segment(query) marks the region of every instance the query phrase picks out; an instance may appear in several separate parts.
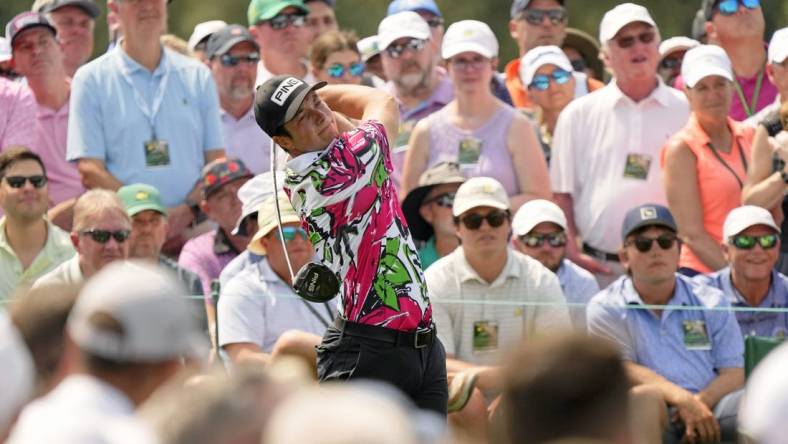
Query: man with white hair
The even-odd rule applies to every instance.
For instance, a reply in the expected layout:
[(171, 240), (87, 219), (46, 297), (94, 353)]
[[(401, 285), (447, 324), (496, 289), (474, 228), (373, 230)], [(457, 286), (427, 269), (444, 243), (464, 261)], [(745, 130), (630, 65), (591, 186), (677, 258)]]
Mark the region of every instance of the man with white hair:
[[(680, 92), (665, 85), (657, 75), (659, 32), (653, 19), (644, 7), (630, 3), (624, 3), (607, 12), (600, 23), (601, 56), (615, 78), (602, 89), (573, 101), (562, 111), (557, 123), (552, 148), (551, 179), (556, 201), (566, 214), (568, 232), (567, 255), (572, 261), (595, 273), (602, 288), (624, 272), (616, 252), (620, 242), (615, 233), (628, 209), (646, 202), (665, 203), (666, 199), (658, 162), (661, 148), (669, 137), (683, 127), (689, 115), (687, 100)], [(576, 235), (583, 238), (583, 251), (577, 250)]]

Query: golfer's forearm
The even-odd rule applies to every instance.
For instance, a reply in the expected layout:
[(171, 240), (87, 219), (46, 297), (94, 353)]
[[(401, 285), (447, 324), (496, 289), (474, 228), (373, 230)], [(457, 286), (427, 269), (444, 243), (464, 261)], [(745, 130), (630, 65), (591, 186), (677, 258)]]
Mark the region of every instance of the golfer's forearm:
[(387, 93), (373, 88), (356, 85), (329, 85), (317, 91), (320, 96), (333, 111), (339, 112), (353, 119), (363, 119), (370, 109), (382, 109), (391, 108), (393, 103), (393, 110), (397, 111), (396, 103), (392, 97)]

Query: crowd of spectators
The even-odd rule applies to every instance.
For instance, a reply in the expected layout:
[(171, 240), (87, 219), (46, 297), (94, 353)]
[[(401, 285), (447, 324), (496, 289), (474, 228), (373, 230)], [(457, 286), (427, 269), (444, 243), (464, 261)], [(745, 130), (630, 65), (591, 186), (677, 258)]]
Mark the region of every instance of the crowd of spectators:
[[(701, 0), (689, 35), (665, 38), (646, 7), (622, 2), (605, 13), (594, 36), (568, 26), (573, 13), (562, 0), (513, 0), (509, 24), (464, 20), (448, 24), (435, 0), (392, 0), (372, 37), (344, 30), (333, 0), (251, 0), (243, 25), (214, 20), (196, 24), (187, 41), (166, 33), (169, 0), (107, 0), (110, 46), (93, 60), (95, 26), (102, 16), (96, 0), (38, 0), (7, 22), (0, 44), (0, 292), (0, 438), (14, 444), (39, 442), (164, 443), (532, 443), (785, 442), (780, 412), (788, 402), (785, 344), (749, 374), (767, 347), (780, 347), (788, 327), (788, 27), (767, 36), (760, 0)], [(413, 348), (422, 349), (419, 332), (434, 332), (417, 371), (391, 349), (343, 339), (345, 322), (372, 312), (368, 325), (399, 329), (394, 345), (413, 328)], [(298, 297), (296, 272), (316, 260), (353, 274), (333, 300), (318, 303)], [(367, 282), (347, 257), (373, 248), (353, 241), (372, 230), (389, 232), (378, 257), (362, 256), (360, 268), (378, 266), (374, 282)], [(277, 122), (255, 95), (276, 103), (303, 82), (310, 86), (297, 113)], [(363, 122), (354, 133), (355, 98), (390, 101), (392, 122)], [(493, 29), (507, 27), (520, 53), (499, 71), (499, 45)], [(370, 189), (386, 196), (361, 226), (350, 220), (371, 197)], [(318, 248), (325, 231), (346, 236), (342, 248)], [(360, 170), (331, 176), (340, 157), (353, 158)], [(340, 136), (326, 139), (325, 112), (333, 110)], [(298, 159), (313, 146), (294, 146), (293, 129), (302, 142), (329, 149)], [(409, 325), (408, 310), (431, 322)], [(330, 351), (337, 358), (329, 366), (319, 358)], [(316, 385), (324, 379), (353, 381)]]

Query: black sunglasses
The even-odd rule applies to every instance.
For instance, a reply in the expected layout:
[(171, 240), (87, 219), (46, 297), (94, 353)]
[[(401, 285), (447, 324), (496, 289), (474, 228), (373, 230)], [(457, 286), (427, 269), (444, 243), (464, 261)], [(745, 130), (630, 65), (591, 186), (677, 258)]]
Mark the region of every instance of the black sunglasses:
[(24, 186), (25, 182), (29, 181), (31, 185), (35, 188), (41, 188), (47, 184), (48, 180), (46, 176), (42, 175), (33, 175), (31, 176), (6, 176), (6, 181), (11, 188), (19, 189)]
[(586, 62), (585, 59), (581, 58), (577, 58), (570, 61), (572, 67), (574, 71), (578, 71), (582, 72), (583, 71), (588, 67)]
[(87, 230), (83, 230), (78, 233), (81, 235), (86, 235), (90, 236), (92, 240), (98, 243), (103, 244), (107, 243), (110, 239), (110, 238), (114, 238), (117, 243), (122, 243), (128, 239), (130, 235), (130, 230), (121, 230), (113, 231), (97, 229), (89, 229)]
[(291, 25), (297, 27), (301, 27), (305, 26), (306, 22), (306, 15), (300, 14), (281, 14), (265, 22), (274, 30), (279, 30), (284, 29)]
[(259, 54), (255, 53), (251, 53), (244, 56), (233, 56), (229, 54), (225, 54), (220, 57), (220, 61), (223, 66), (228, 67), (232, 67), (236, 66), (241, 62), (251, 65), (254, 64), (256, 65), (260, 59)]
[(653, 245), (654, 241), (656, 241), (660, 248), (664, 250), (670, 249), (678, 240), (677, 236), (670, 234), (666, 234), (655, 238), (651, 238), (639, 235), (634, 238), (635, 239), (627, 243), (627, 245), (634, 244), (634, 245), (638, 251), (644, 253), (650, 251)]
[(545, 241), (552, 247), (562, 247), (566, 245), (567, 239), (565, 232), (557, 232), (555, 233), (536, 234), (532, 235), (528, 234), (519, 237), (520, 241), (525, 245), (531, 248), (539, 247), (545, 243)]
[(563, 23), (567, 20), (568, 16), (567, 12), (565, 8), (559, 8), (557, 9), (552, 9), (548, 10), (540, 9), (527, 9), (523, 11), (520, 17), (523, 20), (532, 25), (541, 25), (545, 17), (548, 17), (552, 25), (559, 25)]
[(451, 208), (454, 202), (456, 194), (455, 192), (448, 192), (450, 193), (445, 193), (424, 201), (423, 204), (424, 205), (431, 203), (434, 203), (442, 207)]
[(486, 215), (482, 215), (478, 213), (471, 213), (459, 219), (465, 227), (471, 230), (476, 230), (480, 228), (484, 220), (486, 220), (489, 226), (493, 228), (499, 227), (509, 218), (509, 213), (505, 211), (492, 211)]
[(620, 37), (615, 39), (618, 46), (623, 49), (629, 48), (634, 46), (635, 42), (639, 40), (642, 44), (650, 44), (656, 37), (656, 33), (652, 31), (648, 31), (640, 34), (636, 36), (632, 36)]
[(415, 52), (419, 52), (424, 48), (426, 44), (426, 40), (416, 39), (411, 39), (405, 43), (395, 44), (391, 44), (386, 48), (386, 52), (391, 58), (396, 59), (400, 57), (406, 50), (410, 50)]
[(757, 243), (764, 250), (773, 248), (777, 245), (778, 237), (776, 234), (768, 234), (759, 236), (747, 235), (736, 235), (730, 237), (729, 242), (738, 249), (746, 250), (753, 249)]
[(434, 17), (427, 20), (425, 20), (430, 28), (436, 28), (444, 24), (444, 22), (443, 18), (439, 17)]

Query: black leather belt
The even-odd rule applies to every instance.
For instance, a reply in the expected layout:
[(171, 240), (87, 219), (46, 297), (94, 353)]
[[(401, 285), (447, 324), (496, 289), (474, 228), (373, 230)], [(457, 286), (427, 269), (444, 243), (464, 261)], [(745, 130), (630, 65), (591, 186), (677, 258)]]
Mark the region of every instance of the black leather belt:
[(334, 321), (334, 326), (344, 334), (350, 336), (354, 336), (377, 340), (400, 346), (411, 346), (417, 349), (426, 347), (432, 344), (436, 336), (436, 329), (433, 325), (431, 328), (420, 328), (414, 331), (401, 331), (388, 328), (351, 322), (338, 316)]
[(597, 259), (613, 262), (620, 262), (619, 255), (615, 254), (596, 249), (585, 243), (583, 243), (582, 248), (583, 252)]

